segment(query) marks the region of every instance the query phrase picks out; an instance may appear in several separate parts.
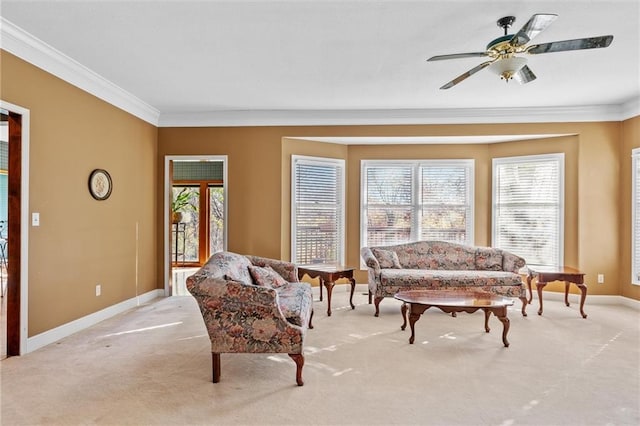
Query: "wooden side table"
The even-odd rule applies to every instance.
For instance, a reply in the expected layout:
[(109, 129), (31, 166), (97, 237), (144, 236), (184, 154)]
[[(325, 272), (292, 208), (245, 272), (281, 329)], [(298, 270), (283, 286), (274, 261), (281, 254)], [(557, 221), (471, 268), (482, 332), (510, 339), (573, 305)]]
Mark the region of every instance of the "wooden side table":
[(534, 277), (538, 277), (536, 284), (539, 302), (539, 306), (538, 315), (542, 315), (543, 309), (543, 302), (542, 291), (547, 283), (555, 281), (565, 281), (564, 301), (566, 306), (570, 306), (568, 299), (568, 292), (570, 283), (574, 283), (581, 291), (580, 308), (580, 312), (583, 318), (587, 318), (587, 314), (584, 312), (583, 307), (586, 299), (587, 291), (587, 287), (584, 281), (584, 273), (576, 269), (565, 266), (546, 267), (548, 266), (535, 267), (527, 266), (528, 271), (527, 276), (527, 284), (530, 296), (528, 302), (531, 303), (533, 298), (532, 291), (532, 287), (531, 283)]
[(332, 290), (336, 280), (343, 278), (349, 279), (351, 285), (350, 298), (350, 304), (352, 309), (356, 309), (352, 301), (356, 283), (353, 277), (354, 268), (346, 267), (346, 266), (322, 264), (312, 264), (310, 265), (298, 265), (298, 278), (301, 279), (305, 274), (312, 278), (319, 277), (320, 287), (320, 301), (323, 300), (322, 286), (324, 285), (327, 290), (327, 315), (331, 317), (331, 304)]

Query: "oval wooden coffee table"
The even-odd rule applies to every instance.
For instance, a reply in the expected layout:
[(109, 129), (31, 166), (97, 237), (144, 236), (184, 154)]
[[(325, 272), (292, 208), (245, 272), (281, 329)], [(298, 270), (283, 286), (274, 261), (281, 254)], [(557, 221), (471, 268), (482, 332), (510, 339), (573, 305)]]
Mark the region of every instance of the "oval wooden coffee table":
[(414, 324), (429, 307), (436, 307), (446, 313), (466, 312), (472, 313), (480, 309), (485, 312), (485, 332), (491, 332), (488, 323), (490, 314), (493, 313), (503, 324), (502, 340), (505, 347), (509, 346), (507, 335), (511, 324), (507, 316), (507, 307), (513, 305), (513, 300), (500, 296), (483, 292), (448, 290), (409, 290), (396, 293), (394, 297), (403, 302), (401, 309), (403, 320), (402, 330), (405, 330), (407, 322), (406, 314), (409, 309), (409, 323), (411, 330), (410, 344), (414, 344), (415, 336)]

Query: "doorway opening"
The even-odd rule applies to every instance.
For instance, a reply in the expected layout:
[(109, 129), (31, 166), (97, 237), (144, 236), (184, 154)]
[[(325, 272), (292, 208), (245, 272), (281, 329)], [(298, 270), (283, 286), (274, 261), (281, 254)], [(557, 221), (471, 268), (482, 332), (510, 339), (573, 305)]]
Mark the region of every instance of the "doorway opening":
[(0, 100), (0, 276), (2, 307), (1, 334), (2, 338), (1, 351), (2, 358), (27, 353), (27, 312), (28, 230), (26, 218), (28, 214), (28, 183), (29, 111), (21, 107)]
[(165, 295), (189, 295), (185, 284), (186, 278), (204, 264), (211, 254), (226, 249), (226, 156), (206, 156), (202, 157), (184, 156), (166, 156), (165, 169), (165, 193), (168, 204), (166, 211), (165, 239), (168, 243), (165, 253), (166, 265), (169, 273), (165, 280)]

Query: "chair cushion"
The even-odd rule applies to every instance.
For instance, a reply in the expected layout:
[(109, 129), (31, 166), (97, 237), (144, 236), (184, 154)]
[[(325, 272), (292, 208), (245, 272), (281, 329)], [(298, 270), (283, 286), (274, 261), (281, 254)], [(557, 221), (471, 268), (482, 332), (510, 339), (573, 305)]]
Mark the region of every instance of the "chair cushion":
[(391, 268), (400, 269), (401, 267), (398, 257), (397, 253), (395, 251), (376, 248), (371, 248), (372, 252), (377, 259), (380, 266), (380, 268)]
[(287, 281), (272, 268), (270, 266), (262, 267), (257, 266), (253, 265), (249, 265), (248, 268), (251, 276), (255, 284), (261, 286), (274, 288), (278, 288), (283, 286), (287, 284)]

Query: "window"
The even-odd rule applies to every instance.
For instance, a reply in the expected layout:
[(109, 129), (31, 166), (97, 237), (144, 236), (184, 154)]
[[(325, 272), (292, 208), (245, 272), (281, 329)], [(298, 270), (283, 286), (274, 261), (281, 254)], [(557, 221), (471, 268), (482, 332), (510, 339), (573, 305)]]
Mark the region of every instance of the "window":
[(636, 285), (640, 285), (640, 148), (632, 149), (632, 273), (631, 282)]
[(410, 161), (362, 160), (361, 246), (373, 246), (397, 244), (420, 240), (440, 240), (473, 245), (473, 208), (474, 164), (473, 160), (438, 160)]
[(345, 215), (344, 204), (345, 184), (344, 179), (345, 169), (344, 160), (297, 156), (292, 156), (292, 262), (297, 263), (325, 263), (344, 264), (344, 229)]
[(524, 258), (529, 265), (563, 265), (564, 153), (556, 154), (503, 158), (493, 159), (493, 245), (512, 252)]

